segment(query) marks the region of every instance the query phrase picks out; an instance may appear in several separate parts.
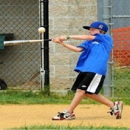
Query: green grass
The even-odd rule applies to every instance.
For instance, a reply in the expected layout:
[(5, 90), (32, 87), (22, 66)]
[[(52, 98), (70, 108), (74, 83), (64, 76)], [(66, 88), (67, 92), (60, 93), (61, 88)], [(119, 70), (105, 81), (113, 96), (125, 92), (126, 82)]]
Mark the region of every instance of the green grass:
[[(53, 93), (50, 93), (50, 95), (46, 94), (46, 92), (42, 91), (32, 92), (34, 91), (21, 91), (12, 90), (8, 90), (0, 92), (0, 104), (69, 104), (73, 98), (75, 93), (71, 92), (66, 95), (61, 95)], [(85, 104), (83, 103), (88, 104), (96, 104), (98, 103), (94, 101), (89, 99), (82, 99), (84, 100), (80, 103)]]
[(78, 126), (68, 126), (70, 125), (66, 126), (52, 125), (50, 125), (46, 126), (48, 125), (40, 126), (35, 126), (25, 127), (27, 126), (19, 128), (14, 128), (11, 130), (128, 130), (128, 128), (124, 127), (114, 127), (106, 126), (96, 127), (92, 126), (86, 127), (87, 126), (82, 126), (82, 124)]
[(129, 68), (125, 67), (127, 68), (114, 69), (114, 80), (113, 78), (114, 82), (114, 97), (115, 97), (130, 98), (129, 94), (130, 96), (130, 68), (128, 67)]
[[(21, 91), (11, 90), (7, 90), (5, 91), (1, 91), (0, 94), (0, 104), (69, 104), (73, 98), (75, 93), (71, 92), (70, 92), (66, 95), (59, 95), (54, 93), (50, 93), (50, 95), (46, 94), (46, 92), (42, 91), (32, 92), (34, 91)], [(81, 103), (82, 104), (99, 104), (99, 103), (90, 99), (86, 98), (84, 98)], [(126, 104), (130, 105), (130, 101), (129, 98), (122, 98), (124, 99), (120, 99), (121, 100)], [(111, 99), (110, 100), (114, 101), (119, 99), (109, 98)]]

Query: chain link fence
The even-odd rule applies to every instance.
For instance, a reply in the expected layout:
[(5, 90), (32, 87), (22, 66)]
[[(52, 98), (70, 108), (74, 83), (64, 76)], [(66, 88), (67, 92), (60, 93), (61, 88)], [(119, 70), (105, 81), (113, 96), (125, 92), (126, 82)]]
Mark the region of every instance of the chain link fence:
[(126, 1), (120, 0), (121, 1), (115, 0), (113, 0), (112, 3), (112, 10), (113, 28), (112, 33), (114, 41), (113, 56), (114, 65), (113, 68), (113, 79), (114, 89), (113, 96), (116, 97), (120, 97), (129, 98), (130, 93), (129, 89), (130, 91), (130, 14), (130, 10), (129, 6), (130, 6), (129, 0), (124, 0)]
[[(103, 3), (107, 2), (104, 0), (98, 0), (98, 19), (100, 20), (104, 20), (105, 18), (109, 18), (107, 19), (111, 22), (108, 23), (110, 28), (112, 37), (113, 37), (114, 45), (110, 61), (112, 63), (111, 66), (111, 80), (110, 78), (111, 84), (110, 82), (111, 88), (111, 93), (112, 97), (119, 98), (129, 98), (129, 97), (130, 91), (129, 93), (130, 85), (130, 74), (129, 76), (130, 70), (130, 54), (129, 52), (130, 40), (129, 36), (130, 32), (130, 20), (129, 22), (130, 16), (130, 11), (129, 7), (130, 5), (129, 0), (109, 0), (107, 1), (108, 5), (104, 6)], [(105, 17), (103, 16), (103, 12), (104, 8), (108, 8), (108, 17)]]
[[(40, 43), (38, 44), (26, 44), (15, 46), (7, 46), (2, 50), (0, 50), (0, 78), (4, 79), (5, 81), (8, 85), (10, 89), (40, 89), (40, 77), (39, 73), (41, 60), (40, 49)], [(39, 35), (37, 31), (37, 30), (39, 26), (39, 1), (35, 0), (0, 0), (0, 14), (1, 12), (0, 19), (0, 34), (4, 34), (5, 35), (5, 39), (6, 41), (11, 40), (27, 40), (31, 39), (31, 40), (35, 39), (39, 39)]]

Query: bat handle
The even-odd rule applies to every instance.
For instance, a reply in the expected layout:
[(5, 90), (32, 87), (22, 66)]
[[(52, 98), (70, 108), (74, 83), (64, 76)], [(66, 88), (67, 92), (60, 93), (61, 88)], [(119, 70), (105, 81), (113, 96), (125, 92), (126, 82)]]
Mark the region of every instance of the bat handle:
[(45, 41), (52, 41), (52, 39), (42, 39)]

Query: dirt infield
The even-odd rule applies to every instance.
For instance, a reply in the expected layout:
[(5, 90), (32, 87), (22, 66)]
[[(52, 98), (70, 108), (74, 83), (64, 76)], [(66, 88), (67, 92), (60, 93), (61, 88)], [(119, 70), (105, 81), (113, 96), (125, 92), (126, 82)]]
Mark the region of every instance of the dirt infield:
[(123, 115), (122, 119), (116, 120), (114, 116), (110, 116), (107, 112), (109, 110), (106, 106), (102, 105), (80, 105), (75, 109), (76, 119), (74, 120), (54, 121), (51, 120), (52, 116), (55, 116), (59, 110), (60, 111), (61, 111), (65, 109), (69, 105), (0, 105), (0, 129), (11, 128), (22, 127), (36, 125), (63, 125), (61, 126), (66, 125), (74, 126), (78, 125), (85, 126), (96, 126), (94, 127), (103, 126), (123, 127), (127, 127), (130, 128), (130, 116), (129, 109), (130, 111), (130, 106), (124, 106)]

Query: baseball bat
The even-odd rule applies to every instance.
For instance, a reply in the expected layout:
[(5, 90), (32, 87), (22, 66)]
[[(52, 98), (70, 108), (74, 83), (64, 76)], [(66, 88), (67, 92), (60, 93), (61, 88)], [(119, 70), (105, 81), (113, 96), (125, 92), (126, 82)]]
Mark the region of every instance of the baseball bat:
[(4, 46), (8, 46), (19, 45), (29, 43), (37, 43), (47, 41), (51, 41), (53, 39), (42, 39), (44, 40), (40, 39), (42, 40), (16, 40), (8, 41), (4, 41)]

